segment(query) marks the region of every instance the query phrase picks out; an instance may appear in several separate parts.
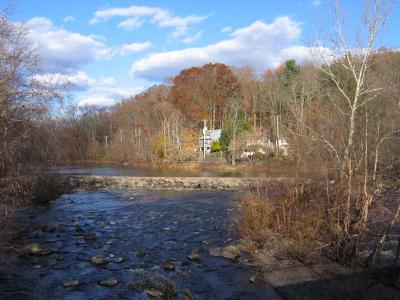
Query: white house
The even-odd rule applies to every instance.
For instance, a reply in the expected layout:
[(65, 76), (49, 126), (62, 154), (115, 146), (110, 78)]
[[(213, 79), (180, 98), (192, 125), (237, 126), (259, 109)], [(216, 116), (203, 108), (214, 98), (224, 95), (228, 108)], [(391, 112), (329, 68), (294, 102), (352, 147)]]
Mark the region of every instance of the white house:
[(242, 154), (241, 153), (241, 158), (247, 158), (252, 156), (256, 154), (256, 153), (265, 154), (277, 148), (281, 150), (283, 155), (288, 155), (288, 149), (289, 145), (286, 139), (282, 139), (276, 140), (278, 139), (267, 138), (265, 135), (264, 137), (250, 138), (246, 139)]
[(199, 139), (199, 147), (200, 152), (204, 152), (204, 148), (206, 153), (210, 153), (211, 151), (211, 146), (214, 141), (219, 141), (221, 134), (222, 130), (220, 129), (212, 130), (208, 130), (205, 124), (202, 130), (202, 135)]

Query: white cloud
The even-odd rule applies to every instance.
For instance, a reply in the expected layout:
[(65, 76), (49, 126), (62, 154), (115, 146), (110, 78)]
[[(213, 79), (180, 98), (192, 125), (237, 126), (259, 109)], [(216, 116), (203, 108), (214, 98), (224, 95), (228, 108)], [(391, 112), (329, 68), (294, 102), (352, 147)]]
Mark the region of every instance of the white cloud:
[(126, 30), (130, 30), (138, 28), (142, 26), (143, 22), (143, 20), (138, 17), (133, 17), (128, 19), (127, 19), (121, 22), (116, 26), (119, 28), (121, 28)]
[(191, 26), (199, 24), (212, 15), (210, 14), (205, 16), (191, 15), (186, 17), (176, 16), (172, 14), (167, 10), (159, 7), (137, 6), (134, 5), (129, 7), (123, 7), (102, 9), (95, 12), (94, 16), (90, 22), (90, 24), (94, 24), (107, 21), (113, 18), (127, 18), (118, 24), (119, 28), (130, 30), (141, 26), (146, 20), (155, 25), (161, 28), (168, 27), (174, 28), (172, 35), (175, 38), (186, 37), (190, 32)]
[(53, 73), (39, 74), (34, 76), (34, 79), (40, 82), (55, 86), (60, 86), (68, 84), (73, 86), (71, 87), (76, 90), (81, 90), (86, 89), (95, 84), (97, 82), (84, 71), (80, 71), (72, 75), (63, 74), (59, 73)]
[(202, 37), (204, 31), (202, 30), (198, 31), (195, 35), (191, 36), (189, 36), (183, 39), (182, 42), (185, 44), (192, 44), (194, 42), (198, 40)]
[(115, 50), (108, 48), (102, 40), (98, 37), (71, 32), (55, 26), (49, 18), (37, 17), (26, 22), (27, 27), (30, 29), (29, 36), (33, 44), (40, 52), (43, 62), (44, 71), (49, 72), (59, 72), (60, 69), (67, 72), (72, 72), (80, 68), (86, 64), (99, 59), (105, 59), (110, 58), (115, 54)]
[(312, 3), (313, 6), (319, 6), (321, 2), (320, 0), (314, 0)]
[(26, 25), (31, 28), (33, 29), (40, 30), (46, 30), (50, 28), (52, 28), (53, 24), (51, 20), (43, 17), (35, 17), (27, 21)]
[(63, 21), (66, 22), (76, 22), (77, 21), (75, 17), (71, 16), (67, 16), (63, 18)]
[(121, 100), (128, 97), (133, 96), (140, 93), (140, 92), (144, 91), (145, 87), (131, 87), (127, 88), (117, 87), (111, 87), (97, 86), (89, 89), (80, 99), (78, 105), (112, 105)]
[(146, 88), (142, 87), (120, 87), (116, 86), (116, 80), (112, 77), (101, 77), (98, 79), (91, 78), (90, 75), (83, 71), (76, 72), (78, 73), (68, 75), (59, 73), (53, 73), (39, 74), (33, 77), (35, 80), (55, 86), (55, 87), (68, 84), (71, 85), (70, 92), (74, 92), (75, 98), (79, 98), (78, 105), (85, 105), (89, 104), (102, 105), (110, 105), (114, 104), (120, 100), (137, 94), (141, 92)]
[(130, 17), (134, 16), (147, 17), (161, 13), (165, 12), (163, 9), (156, 7), (138, 6), (134, 6), (134, 5), (126, 8), (109, 8), (98, 10), (94, 13), (95, 17), (91, 19), (90, 24), (94, 24), (107, 21), (112, 18), (117, 17)]
[(221, 30), (221, 33), (228, 33), (233, 31), (231, 30), (233, 30), (231, 26), (225, 26), (227, 27), (223, 27)]
[(115, 84), (115, 79), (113, 77), (107, 76), (109, 77), (101, 77), (100, 80), (101, 83), (108, 86), (114, 86)]
[(140, 52), (152, 47), (153, 47), (152, 43), (150, 42), (145, 42), (143, 43), (139, 43), (123, 44), (119, 52), (120, 55), (124, 56), (131, 55), (129, 54)]
[(269, 24), (262, 21), (257, 21), (247, 27), (242, 28), (231, 33), (230, 38), (219, 42), (202, 47), (171, 51), (167, 52), (153, 53), (144, 58), (133, 63), (131, 70), (131, 76), (140, 77), (152, 80), (161, 80), (166, 77), (176, 74), (181, 70), (188, 67), (201, 65), (210, 62), (219, 62), (235, 66), (240, 66), (249, 64), (255, 66), (258, 71), (276, 67), (283, 62), (288, 59), (294, 58), (301, 61), (309, 57), (309, 52), (307, 47), (296, 45), (296, 43), (301, 34), (300, 24), (292, 20), (286, 16), (276, 18), (273, 22)]

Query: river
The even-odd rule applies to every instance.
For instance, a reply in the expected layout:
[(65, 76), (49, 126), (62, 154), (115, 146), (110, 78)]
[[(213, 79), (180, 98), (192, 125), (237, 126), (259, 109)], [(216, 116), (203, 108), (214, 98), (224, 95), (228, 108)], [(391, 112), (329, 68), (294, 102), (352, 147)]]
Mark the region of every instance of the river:
[[(209, 249), (235, 244), (237, 240), (233, 224), (238, 212), (239, 193), (224, 191), (162, 191), (109, 189), (79, 192), (72, 194), (65, 194), (46, 206), (25, 209), (15, 215), (15, 220), (27, 228), (27, 236), (22, 245), (15, 245), (16, 249), (35, 242), (47, 250), (41, 255), (27, 255), (14, 250), (7, 253), (6, 264), (0, 278), (1, 299), (146, 299), (152, 295), (160, 298), (185, 299), (272, 299), (277, 297), (273, 289), (257, 279), (257, 268), (251, 264), (251, 256), (243, 254), (239, 260), (210, 256)], [(102, 175), (142, 175), (150, 176), (149, 171), (120, 168), (97, 168), (93, 169), (75, 168), (70, 173)], [(92, 263), (93, 257), (101, 258), (101, 264)], [(192, 254), (197, 254), (196, 258), (187, 258)]]
[(109, 176), (138, 176), (147, 177), (151, 176), (156, 177), (240, 177), (248, 175), (255, 176), (261, 174), (254, 172), (250, 172), (246, 173), (237, 171), (233, 172), (227, 172), (205, 171), (203, 170), (199, 171), (180, 169), (171, 169), (130, 167), (116, 166), (98, 166), (88, 165), (86, 166), (59, 166), (55, 167), (56, 171), (62, 174), (79, 175)]

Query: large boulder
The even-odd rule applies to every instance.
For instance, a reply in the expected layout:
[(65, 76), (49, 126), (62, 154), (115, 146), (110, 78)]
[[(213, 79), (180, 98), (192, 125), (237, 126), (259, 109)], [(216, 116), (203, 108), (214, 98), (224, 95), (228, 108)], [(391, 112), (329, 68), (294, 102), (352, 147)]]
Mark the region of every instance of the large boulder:
[(222, 257), (230, 259), (235, 259), (239, 258), (241, 253), (239, 249), (235, 246), (233, 245), (229, 245), (225, 247), (216, 247), (209, 250), (210, 255), (213, 256)]
[(157, 273), (153, 274), (145, 273), (143, 280), (136, 282), (132, 282), (128, 283), (128, 287), (143, 292), (145, 291), (150, 297), (162, 297), (168, 299), (172, 299), (177, 292), (177, 288), (175, 283), (166, 277), (161, 274)]
[(187, 257), (188, 259), (192, 261), (199, 262), (202, 260), (202, 255), (201, 257), (200, 250), (197, 248), (193, 248), (191, 252)]

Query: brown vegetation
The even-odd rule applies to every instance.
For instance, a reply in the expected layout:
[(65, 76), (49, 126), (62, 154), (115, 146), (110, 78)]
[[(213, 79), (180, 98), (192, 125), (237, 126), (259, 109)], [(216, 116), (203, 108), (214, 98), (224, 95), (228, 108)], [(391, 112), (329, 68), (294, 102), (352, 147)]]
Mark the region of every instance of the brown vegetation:
[[(378, 51), (372, 50), (375, 40), (386, 20), (388, 9), (382, 1), (372, 1), (366, 6), (364, 31), (367, 35), (364, 41), (361, 37), (357, 45), (352, 44), (345, 38), (340, 8), (336, 9), (337, 15), (336, 24), (326, 46), (317, 48), (316, 53), (324, 63), (318, 69), (302, 67), (296, 76), (292, 76), (280, 93), (287, 99), (283, 107), (285, 112), (287, 129), (291, 134), (292, 149), (296, 166), (295, 171), (296, 177), (306, 177), (312, 179), (312, 183), (299, 193), (297, 186), (284, 189), (284, 195), (275, 200), (265, 196), (245, 201), (244, 219), (240, 227), (246, 237), (259, 233), (267, 236), (262, 237), (256, 236), (255, 241), (260, 247), (259, 241), (278, 234), (295, 241), (298, 253), (305, 254), (326, 244), (331, 252), (338, 261), (354, 265), (359, 262), (359, 256), (365, 241), (373, 236), (371, 224), (387, 210), (391, 212), (385, 220), (388, 224), (377, 241), (378, 245), (371, 257), (375, 257), (381, 249), (388, 232), (396, 221), (400, 205), (388, 206), (382, 194), (382, 187), (386, 185), (388, 170), (398, 169), (398, 158), (400, 149), (399, 100), (397, 96), (398, 74), (400, 60), (398, 53), (384, 50)], [(327, 61), (326, 51), (336, 58), (332, 61)], [(264, 226), (268, 226), (268, 231), (260, 230)], [(368, 264), (373, 265), (374, 260), (370, 259)], [(266, 222), (263, 217), (271, 219)], [(257, 219), (251, 217), (258, 214)]]
[(238, 222), (238, 229), (240, 234), (250, 245), (253, 250), (265, 249), (276, 258), (287, 257), (303, 261), (310, 257), (313, 252), (326, 247), (327, 237), (329, 234), (328, 229), (334, 227), (326, 226), (326, 215), (321, 215), (324, 210), (324, 204), (317, 195), (320, 191), (319, 186), (312, 189), (309, 185), (299, 184), (294, 187), (291, 185), (282, 185), (276, 188), (279, 192), (272, 193), (268, 196), (257, 193), (250, 193), (243, 199), (242, 204), (243, 214), (241, 218)]
[(53, 101), (62, 97), (62, 87), (55, 87), (44, 84), (34, 78), (40, 71), (40, 58), (27, 38), (27, 29), (22, 25), (11, 22), (4, 16), (0, 14), (0, 160), (0, 204), (5, 211), (41, 198), (40, 201), (44, 200), (51, 193), (53, 181), (47, 177), (35, 176), (38, 172), (40, 167), (46, 166), (57, 144), (56, 137), (51, 133), (54, 128), (49, 112)]

